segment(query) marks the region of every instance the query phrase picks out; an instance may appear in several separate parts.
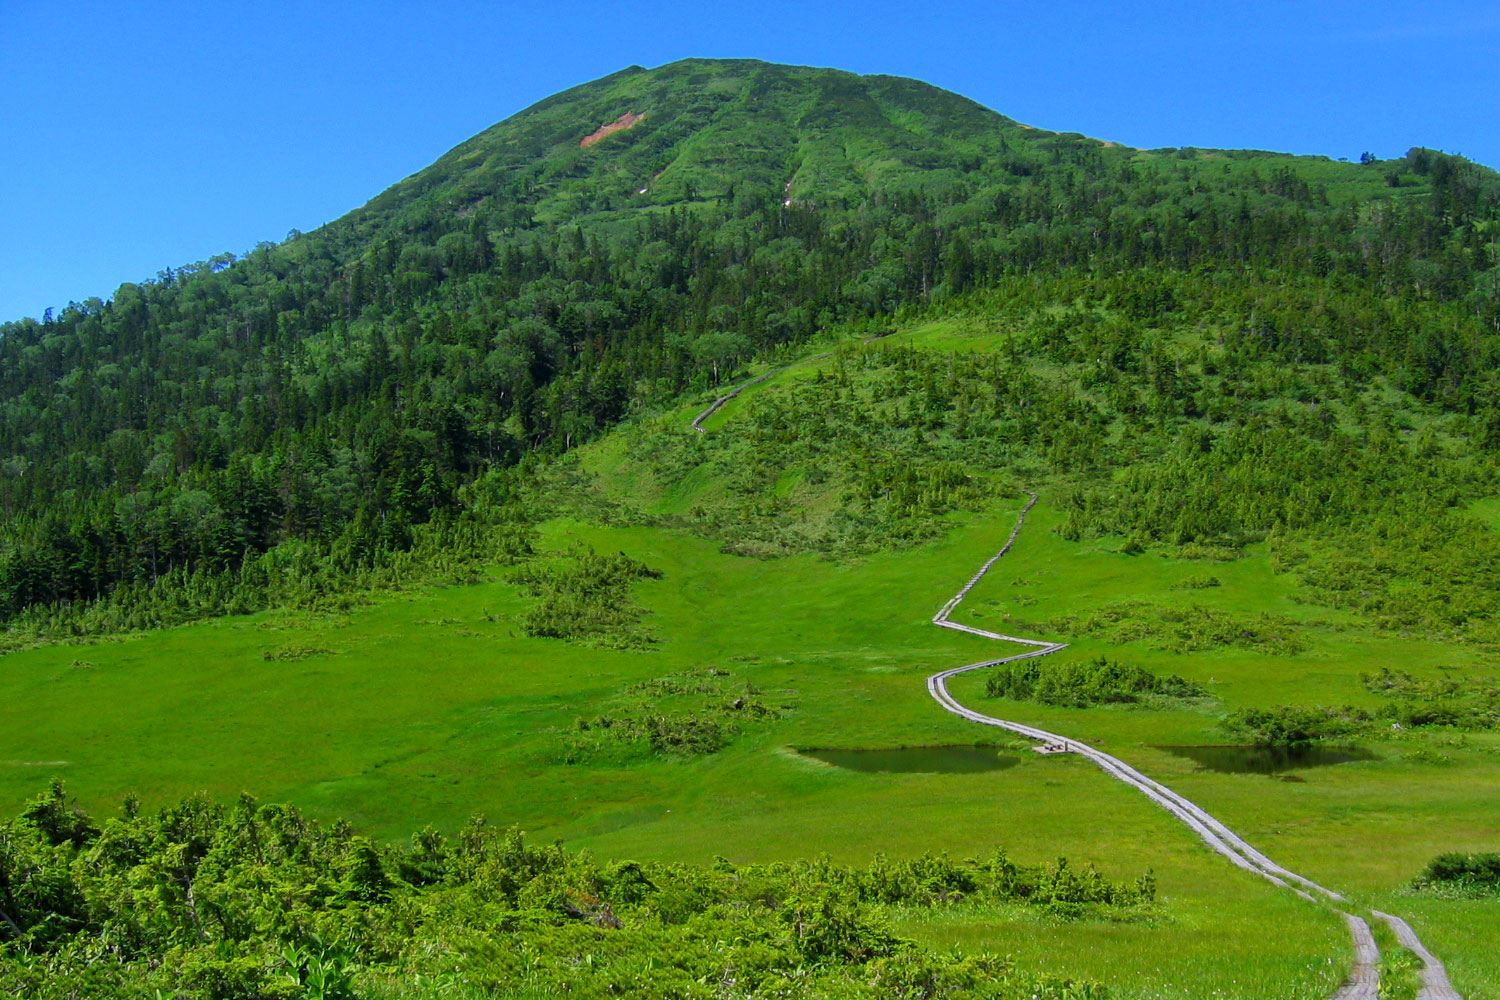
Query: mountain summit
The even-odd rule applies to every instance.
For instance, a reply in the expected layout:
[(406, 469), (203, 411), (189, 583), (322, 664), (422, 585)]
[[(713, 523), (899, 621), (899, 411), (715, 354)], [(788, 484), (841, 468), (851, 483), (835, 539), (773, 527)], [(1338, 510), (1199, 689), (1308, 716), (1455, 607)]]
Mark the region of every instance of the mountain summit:
[[(903, 191), (940, 192), (996, 177), (1054, 136), (1028, 129), (968, 99), (914, 80), (740, 60), (692, 59), (649, 70), (634, 66), (543, 100), (461, 144), (425, 170), (388, 190), (366, 208), (374, 213), (409, 200), (427, 200), (461, 213), (498, 192), (531, 206), (538, 221), (555, 221), (634, 207), (773, 199), (848, 205), (877, 194)], [(1102, 149), (1103, 144), (1073, 136), (1063, 141)]]

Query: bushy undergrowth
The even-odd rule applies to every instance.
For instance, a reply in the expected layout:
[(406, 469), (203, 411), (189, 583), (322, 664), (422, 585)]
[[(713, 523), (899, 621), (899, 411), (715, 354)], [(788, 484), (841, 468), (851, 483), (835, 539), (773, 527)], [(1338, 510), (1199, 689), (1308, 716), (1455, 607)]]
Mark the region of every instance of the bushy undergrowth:
[(1500, 685), (1492, 680), (1442, 678), (1423, 680), (1403, 671), (1393, 671), (1384, 667), (1376, 673), (1360, 675), (1368, 690), (1382, 695), (1390, 700), (1373, 713), (1379, 718), (1404, 727), (1443, 726), (1474, 730), (1492, 730), (1500, 727)]
[(1449, 852), (1433, 857), (1413, 883), (1413, 888), (1420, 891), (1463, 896), (1500, 896), (1500, 853), (1471, 853)]
[(578, 549), (562, 559), (528, 564), (514, 572), (511, 579), (539, 601), (521, 616), (521, 626), (528, 636), (566, 639), (619, 648), (644, 646), (653, 640), (638, 626), (645, 612), (634, 602), (629, 591), (635, 580), (660, 577), (660, 572), (622, 553), (599, 554), (590, 549)]
[(160, 998), (179, 1000), (351, 1000), (355, 998), (548, 995), (694, 1000), (761, 997), (1088, 1000), (1106, 995), (1098, 986), (1019, 970), (995, 955), (929, 951), (892, 935), (883, 914), (886, 908), (1028, 905), (1045, 918), (1152, 915), (1156, 887), (1149, 873), (1127, 885), (1066, 864), (1022, 865), (999, 850), (985, 860), (957, 862), (944, 857), (879, 858), (863, 869), (820, 860), (754, 865), (605, 861), (554, 846), (532, 847), (518, 833), (474, 819), (450, 839), (429, 827), (404, 846), (380, 847), (341, 822), (322, 826), (287, 806), (260, 804), (246, 796), (228, 807), (194, 796), (150, 816), (129, 804), (120, 816), (98, 822), (75, 809), (57, 784), (0, 827), (0, 992), (34, 1000)]
[[(1375, 673), (1360, 675), (1366, 689), (1387, 699), (1373, 710), (1351, 706), (1290, 706), (1238, 710), (1223, 720), (1227, 729), (1259, 745), (1282, 746), (1349, 740), (1362, 735), (1390, 735), (1405, 730), (1441, 729), (1492, 730), (1500, 727), (1500, 686), (1492, 681), (1446, 678), (1420, 679), (1411, 674), (1384, 667)], [(1412, 759), (1445, 759), (1421, 747), (1407, 755)]]
[(1283, 706), (1269, 709), (1254, 708), (1237, 710), (1223, 719), (1226, 729), (1259, 746), (1296, 746), (1314, 743), (1344, 741), (1368, 732), (1373, 718), (1368, 712), (1350, 707), (1295, 707)]
[(1102, 655), (1092, 660), (1053, 663), (1050, 658), (1015, 661), (992, 668), (986, 683), (987, 696), (1073, 707), (1085, 707), (1103, 704), (1134, 704), (1207, 697), (1207, 690), (1178, 676), (1160, 677), (1138, 666), (1111, 661)]
[(778, 718), (790, 705), (783, 702), (780, 709), (767, 702), (760, 690), (749, 681), (738, 681), (717, 667), (708, 668), (651, 680), (629, 686), (600, 714), (588, 718), (580, 717), (564, 738), (564, 760), (569, 763), (606, 762), (617, 763), (645, 756), (686, 757), (715, 754), (747, 730)]

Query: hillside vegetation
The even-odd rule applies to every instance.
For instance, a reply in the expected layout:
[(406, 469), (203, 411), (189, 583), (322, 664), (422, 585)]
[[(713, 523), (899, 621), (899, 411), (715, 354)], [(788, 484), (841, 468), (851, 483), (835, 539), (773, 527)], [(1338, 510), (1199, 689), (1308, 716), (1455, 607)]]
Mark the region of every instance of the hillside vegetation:
[[(913, 81), (745, 62), (686, 61), (650, 71), (632, 68), (545, 100), (466, 142), (428, 168), (320, 231), (175, 270), (0, 333), (0, 616), (33, 616), (33, 630), (68, 629), (57, 609), (119, 594), (130, 610), (105, 617), (115, 627), (141, 627), (341, 590), (423, 540), (425, 524), (440, 534), (490, 523), (513, 489), (503, 472), (529, 454), (566, 452), (633, 411), (727, 379), (752, 357), (797, 344), (837, 324), (859, 324), (1028, 276), (1065, 275), (1142, 326), (1192, 310), (1208, 290), (1236, 319), (1232, 346), (1273, 363), (1331, 363), (1360, 382), (1380, 375), (1412, 394), (1500, 428), (1493, 339), (1500, 303), (1492, 229), (1500, 184), (1490, 170), (1419, 148), (1402, 160), (1350, 164), (1249, 152), (1139, 151), (1021, 126), (968, 100)], [(1086, 345), (1100, 378), (1141, 361), (1139, 337)], [(584, 148), (581, 139), (626, 112), (645, 116), (634, 126)]]
[[(0, 829), (7, 859), (35, 873), (17, 892), (5, 892), (6, 920), (25, 932), (32, 950), (15, 963), (0, 963), (0, 989), (37, 1000), (91, 996), (183, 995), (219, 998), (284, 998), (560, 996), (709, 998), (726, 996), (1014, 998), (1088, 1000), (1106, 995), (1096, 984), (1020, 972), (1001, 955), (937, 953), (891, 933), (884, 915), (897, 908), (984, 911), (1009, 903), (1073, 919), (1096, 913), (1129, 920), (1150, 915), (1156, 889), (1150, 875), (1117, 885), (1091, 869), (1019, 864), (998, 850), (982, 861), (959, 863), (933, 856), (856, 868), (823, 860), (774, 865), (607, 863), (552, 847), (530, 847), (517, 830), (496, 829), (477, 817), (450, 838), (428, 827), (406, 847), (381, 848), (341, 826), (325, 829), (291, 808), (242, 798), (229, 809), (195, 796), (149, 817), (128, 801), (123, 815), (98, 825), (55, 786)], [(91, 939), (113, 942), (105, 955), (80, 953)]]

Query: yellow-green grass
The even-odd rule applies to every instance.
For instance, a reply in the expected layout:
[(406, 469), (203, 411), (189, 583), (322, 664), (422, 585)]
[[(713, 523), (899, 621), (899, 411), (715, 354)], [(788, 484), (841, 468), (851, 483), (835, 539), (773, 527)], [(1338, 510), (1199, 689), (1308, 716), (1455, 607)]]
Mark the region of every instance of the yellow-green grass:
[[(11, 810), (53, 773), (64, 776), (88, 806), (102, 811), (133, 789), (149, 806), (200, 788), (225, 797), (246, 789), (397, 838), (430, 821), (451, 829), (474, 811), (611, 856), (754, 860), (824, 853), (851, 860), (932, 850), (968, 857), (1003, 845), (1024, 861), (1066, 856), (1124, 878), (1155, 868), (1165, 903), (1162, 922), (1132, 926), (1056, 925), (1027, 914), (977, 914), (969, 932), (950, 919), (902, 921), (908, 934), (990, 948), (1059, 972), (1104, 977), (1130, 996), (1205, 995), (1240, 976), (1248, 953), (1280, 984), (1270, 995), (1314, 995), (1344, 960), (1341, 929), (1328, 917), (1222, 864), (1157, 808), (1079, 760), (1020, 756), (1010, 770), (976, 775), (864, 775), (817, 765), (786, 750), (804, 745), (887, 746), (968, 742), (986, 734), (936, 709), (921, 679), (985, 645), (927, 624), (933, 608), (1010, 529), (1001, 517), (962, 526), (939, 544), (847, 565), (805, 557), (763, 562), (722, 555), (701, 539), (657, 528), (604, 529), (568, 521), (549, 524), (545, 543), (558, 548), (577, 540), (642, 557), (665, 574), (637, 588), (661, 644), (648, 653), (589, 649), (513, 635), (522, 599), (505, 582), (397, 595), (338, 622), (280, 622), (273, 616), (233, 619), (94, 646), (54, 647), (6, 657), (0, 698), (21, 710), (0, 735), (0, 793)], [(712, 663), (797, 706), (784, 719), (714, 757), (609, 768), (557, 764), (558, 732), (630, 682)], [(294, 646), (335, 650), (298, 661), (267, 661), (262, 654)], [(1298, 941), (1255, 944), (1261, 922), (1272, 922)], [(1246, 949), (1216, 957), (1224, 940), (1242, 941)]]
[[(789, 748), (925, 745), (1008, 739), (942, 712), (925, 693), (924, 676), (944, 667), (1005, 654), (1003, 645), (931, 627), (929, 617), (1010, 533), (1017, 498), (984, 515), (954, 516), (944, 537), (922, 547), (842, 563), (805, 555), (765, 562), (722, 554), (715, 543), (667, 528), (606, 528), (570, 519), (545, 524), (543, 546), (560, 550), (578, 541), (641, 558), (664, 574), (635, 587), (659, 643), (647, 651), (610, 651), (524, 637), (515, 619), (527, 601), (506, 581), (391, 595), (338, 621), (271, 615), (229, 619), (99, 645), (44, 648), (6, 657), (0, 670), (0, 805), (11, 811), (56, 773), (93, 809), (107, 809), (132, 790), (150, 806), (197, 789), (294, 801), (320, 816), (342, 816), (387, 839), (429, 823), (452, 829), (474, 812), (613, 857), (760, 860), (824, 853), (850, 860), (935, 850), (968, 857), (1003, 846), (1026, 862), (1065, 856), (1122, 879), (1153, 867), (1162, 886), (1159, 922), (1058, 924), (1029, 909), (898, 914), (897, 927), (920, 940), (1013, 953), (1023, 965), (1108, 981), (1120, 997), (1325, 996), (1350, 961), (1343, 928), (1332, 915), (1229, 866), (1143, 797), (1076, 758), (1042, 758), (1018, 749), (1016, 767), (975, 775), (868, 775), (843, 771), (800, 758)], [(1273, 573), (1264, 550), (1227, 564), (1121, 554), (1119, 540), (1073, 543), (1056, 536), (1057, 512), (1043, 501), (1017, 544), (955, 616), (1003, 632), (1133, 599), (1292, 619), (1306, 648), (1292, 656), (1231, 647), (1182, 653), (1042, 630), (1044, 637), (1075, 642), (1061, 657), (1103, 654), (1201, 682), (1215, 695), (1213, 705), (1175, 710), (1067, 709), (984, 699), (982, 674), (956, 679), (954, 694), (989, 713), (1046, 727), (1099, 745), (1193, 798), (1280, 862), (1368, 904), (1407, 915), (1472, 1000), (1496, 997), (1495, 906), (1409, 897), (1401, 887), (1439, 851), (1493, 849), (1500, 766), (1493, 737), (1472, 736), (1456, 747), (1429, 736), (1372, 743), (1378, 759), (1301, 772), (1297, 782), (1209, 772), (1155, 747), (1227, 741), (1216, 716), (1235, 708), (1289, 704), (1377, 704), (1358, 676), (1386, 665), (1422, 676), (1490, 671), (1487, 655), (1369, 631), (1348, 616), (1297, 602), (1293, 580)], [(608, 766), (561, 764), (564, 731), (637, 681), (712, 665), (752, 681), (789, 712), (713, 757)], [(580, 461), (607, 495), (635, 497), (660, 514), (710, 501), (721, 485), (707, 478), (664, 490), (630, 455), (630, 428), (587, 448)], [(971, 334), (960, 324), (928, 324), (903, 340), (952, 349)], [(657, 418), (659, 430), (681, 429), (699, 406)], [(802, 362), (777, 379), (807, 377), (827, 360)], [(1187, 577), (1215, 575), (1220, 587), (1180, 590)], [(297, 660), (265, 659), (295, 648), (332, 650)], [(710, 422), (731, 422), (743, 396)]]

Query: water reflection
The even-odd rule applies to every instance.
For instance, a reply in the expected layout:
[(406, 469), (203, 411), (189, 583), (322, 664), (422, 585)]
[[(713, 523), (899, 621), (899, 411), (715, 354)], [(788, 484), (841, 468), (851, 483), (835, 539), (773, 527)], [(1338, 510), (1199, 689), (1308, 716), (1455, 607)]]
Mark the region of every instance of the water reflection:
[(1319, 745), (1302, 745), (1283, 747), (1244, 746), (1228, 745), (1224, 746), (1167, 746), (1157, 747), (1175, 755), (1191, 759), (1205, 769), (1227, 773), (1246, 773), (1277, 775), (1287, 771), (1378, 759), (1376, 755), (1365, 749), (1356, 747), (1330, 747)]

